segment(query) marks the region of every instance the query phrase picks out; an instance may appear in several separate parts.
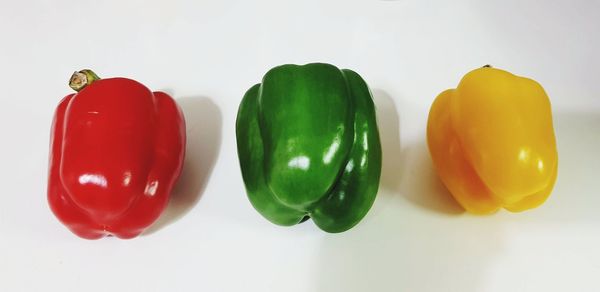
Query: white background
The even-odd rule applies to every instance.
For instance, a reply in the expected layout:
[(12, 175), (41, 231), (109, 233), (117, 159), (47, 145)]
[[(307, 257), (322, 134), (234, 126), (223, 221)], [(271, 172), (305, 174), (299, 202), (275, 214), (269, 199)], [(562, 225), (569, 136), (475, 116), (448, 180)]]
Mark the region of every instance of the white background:
[[(12, 1), (2, 0), (0, 12), (0, 291), (527, 291), (600, 291), (600, 32), (600, 1), (292, 1)], [(310, 221), (288, 229), (270, 224), (255, 211), (246, 198), (236, 154), (235, 117), (241, 97), (271, 67), (285, 63), (304, 63), (316, 61), (326, 62), (358, 71), (373, 89), (384, 150), (384, 163), (379, 195), (369, 214), (353, 230), (340, 234), (325, 234)], [(127, 241), (111, 238), (88, 242), (73, 235), (55, 219), (45, 202), (49, 133), (53, 110), (61, 98), (71, 92), (66, 83), (73, 70), (91, 67), (102, 77), (124, 76), (138, 80), (154, 90), (166, 90), (178, 100), (187, 118), (189, 143), (184, 173), (164, 217), (141, 237)], [(551, 198), (540, 208), (516, 215), (505, 211), (482, 217), (464, 214), (434, 174), (425, 141), (425, 126), (429, 105), (439, 92), (455, 86), (466, 72), (486, 64), (536, 79), (544, 86), (552, 101), (560, 164), (558, 180)]]

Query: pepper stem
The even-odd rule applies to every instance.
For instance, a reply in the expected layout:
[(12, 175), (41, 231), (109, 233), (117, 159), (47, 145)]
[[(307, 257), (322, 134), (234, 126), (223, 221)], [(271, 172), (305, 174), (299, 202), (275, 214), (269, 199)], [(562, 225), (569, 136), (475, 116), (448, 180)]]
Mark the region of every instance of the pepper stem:
[(95, 81), (100, 79), (100, 77), (93, 72), (94, 71), (87, 69), (86, 69), (74, 72), (69, 81), (69, 86), (74, 90), (78, 92)]
[(482, 67), (484, 68), (491, 68), (493, 67), (489, 64), (487, 64)]

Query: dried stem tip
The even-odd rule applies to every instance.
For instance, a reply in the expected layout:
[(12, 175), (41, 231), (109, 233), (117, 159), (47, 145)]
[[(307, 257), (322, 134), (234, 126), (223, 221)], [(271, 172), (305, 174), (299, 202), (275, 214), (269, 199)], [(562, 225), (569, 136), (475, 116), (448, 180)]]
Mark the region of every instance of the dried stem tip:
[(84, 69), (84, 70), (74, 72), (69, 81), (69, 86), (74, 90), (78, 92), (95, 81), (100, 79), (93, 71), (88, 69)]

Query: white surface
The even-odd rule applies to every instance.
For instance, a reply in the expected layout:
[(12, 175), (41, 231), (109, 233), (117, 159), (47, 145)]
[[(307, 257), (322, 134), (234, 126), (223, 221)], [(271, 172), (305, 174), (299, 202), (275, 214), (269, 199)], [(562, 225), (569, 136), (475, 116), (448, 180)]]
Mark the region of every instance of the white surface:
[[(596, 1), (300, 1), (64, 1), (3, 1), (0, 5), (0, 127), (2, 138), (0, 145), (0, 291), (508, 291), (600, 291), (600, 59), (600, 2)], [(309, 222), (290, 228), (275, 227), (260, 216), (247, 201), (237, 160), (234, 130), (235, 114), (243, 93), (270, 68), (281, 63), (305, 63), (314, 61), (328, 62), (358, 71), (372, 87), (377, 105), (384, 150), (384, 165), (380, 192), (372, 210), (358, 226), (343, 234), (326, 234)], [(189, 141), (185, 172), (167, 213), (149, 233), (130, 241), (111, 239), (88, 241), (75, 237), (54, 218), (46, 204), (46, 184), (49, 129), (53, 111), (59, 100), (71, 91), (65, 83), (73, 70), (90, 67), (103, 77), (122, 76), (133, 78), (156, 90), (167, 90), (178, 99), (187, 117)], [(456, 86), (463, 74), (486, 63), (538, 80), (552, 97), (560, 160), (559, 177), (553, 194), (543, 207), (520, 214), (502, 212), (485, 218), (462, 214), (434, 174), (424, 141), (426, 116), (433, 98), (444, 89)]]

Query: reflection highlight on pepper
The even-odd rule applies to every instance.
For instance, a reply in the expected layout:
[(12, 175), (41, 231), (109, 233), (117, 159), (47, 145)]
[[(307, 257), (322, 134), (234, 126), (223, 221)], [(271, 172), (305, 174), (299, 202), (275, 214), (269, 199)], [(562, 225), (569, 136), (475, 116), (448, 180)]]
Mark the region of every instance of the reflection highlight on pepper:
[(128, 171), (124, 173), (123, 184), (123, 186), (127, 187), (131, 183), (132, 173), (129, 171)]
[(334, 141), (327, 151), (323, 158), (323, 162), (326, 164), (328, 164), (331, 162), (333, 157), (337, 151), (340, 145), (340, 141), (339, 137), (335, 137)]
[(108, 185), (107, 180), (103, 175), (97, 174), (84, 174), (80, 176), (79, 176), (78, 180), (80, 184), (85, 185), (90, 184), (98, 186), (103, 188), (107, 188)]
[(306, 156), (299, 156), (292, 158), (288, 163), (288, 167), (297, 169), (306, 170), (310, 167), (310, 159)]
[(144, 194), (149, 196), (153, 196), (156, 194), (159, 183), (159, 182), (155, 180), (147, 184), (145, 189)]

